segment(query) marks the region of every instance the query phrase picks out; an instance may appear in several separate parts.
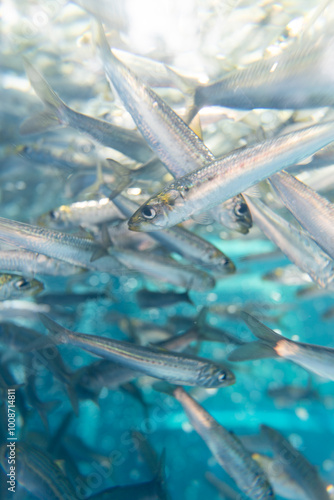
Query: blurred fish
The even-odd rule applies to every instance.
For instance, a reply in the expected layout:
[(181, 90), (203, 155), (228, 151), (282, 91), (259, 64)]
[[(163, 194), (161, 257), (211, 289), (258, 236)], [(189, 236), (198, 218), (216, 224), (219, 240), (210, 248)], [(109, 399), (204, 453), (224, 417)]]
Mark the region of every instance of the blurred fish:
[(334, 259), (334, 205), (307, 186), (284, 171), (271, 177), (270, 181), (279, 197), (304, 228), (308, 231), (317, 244), (330, 256)]
[(15, 275), (7, 274), (0, 274), (0, 300), (16, 299), (20, 299), (33, 296), (39, 294), (43, 290), (44, 286), (41, 282), (35, 279), (29, 280), (23, 277)]
[(35, 274), (57, 276), (67, 276), (80, 273), (84, 271), (84, 268), (76, 266), (60, 260), (49, 257), (39, 253), (22, 250), (0, 250), (0, 269), (3, 271), (11, 271), (24, 274), (30, 276), (34, 276)]
[(86, 500), (130, 500), (168, 500), (169, 496), (166, 489), (166, 483), (164, 475), (164, 457), (163, 455), (158, 466), (158, 471), (153, 480), (147, 482), (130, 485), (113, 487), (91, 496)]
[(49, 318), (45, 316), (40, 316), (46, 328), (53, 333), (52, 342), (75, 345), (95, 354), (137, 371), (157, 378), (161, 378), (172, 383), (178, 381), (186, 385), (197, 385), (205, 387), (214, 387), (225, 386), (233, 384), (235, 380), (233, 373), (223, 366), (202, 358), (193, 357), (166, 351), (152, 347), (144, 347), (121, 341), (113, 340), (107, 338), (71, 332)]
[(291, 264), (286, 266), (277, 268), (265, 274), (262, 278), (263, 280), (272, 281), (283, 285), (294, 286), (301, 286), (312, 282), (310, 275), (304, 272), (298, 267), (295, 265)]
[(329, 320), (333, 318), (334, 316), (334, 306), (332, 306), (326, 310), (321, 316), (321, 318), (325, 320)]
[[(179, 178), (214, 161), (215, 157), (202, 141), (174, 111), (151, 89), (143, 84), (123, 63), (116, 58), (110, 49), (101, 25), (99, 25), (98, 39), (107, 76), (118, 92), (123, 102), (148, 144), (175, 178)], [(246, 204), (242, 197), (238, 194), (224, 206), (225, 217), (221, 214), (221, 221), (229, 227), (246, 234), (252, 223), (250, 215)]]
[[(176, 252), (188, 260), (200, 265), (206, 269), (210, 269), (214, 270), (220, 274), (227, 274), (235, 272), (235, 267), (232, 261), (221, 251), (214, 245), (192, 232), (181, 226), (177, 226), (163, 231), (157, 231), (149, 234), (150, 238), (154, 239), (172, 252)], [(124, 216), (129, 217), (138, 209), (138, 205), (123, 196), (116, 196), (113, 200), (116, 206), (123, 212)]]
[(244, 447), (237, 437), (228, 431), (222, 426), (181, 387), (177, 387), (172, 390), (172, 394), (181, 404), (195, 430), (203, 439), (217, 461), (221, 466), (234, 480), (240, 489), (248, 498), (253, 500), (266, 499), (274, 499), (274, 494), (268, 481), (263, 471), (253, 459), (251, 455)]
[(318, 391), (312, 385), (312, 381), (310, 376), (308, 382), (306, 386), (288, 385), (284, 385), (276, 387), (269, 387), (267, 393), (271, 398), (275, 399), (280, 406), (289, 406), (297, 403), (300, 401), (320, 400), (320, 396)]
[(155, 231), (171, 227), (183, 221), (187, 220), (195, 214), (205, 211), (249, 188), (255, 184), (279, 171), (290, 166), (314, 153), (331, 142), (334, 136), (334, 122), (326, 122), (292, 132), (234, 152), (172, 182), (145, 203), (129, 220), (129, 229), (139, 231)]
[(27, 120), (21, 125), (20, 130), (21, 134), (31, 134), (45, 131), (58, 126), (69, 126), (87, 134), (100, 143), (108, 147), (115, 149), (132, 158), (140, 162), (145, 162), (152, 156), (152, 152), (146, 144), (136, 132), (116, 126), (108, 122), (96, 119), (77, 112), (68, 107), (51, 88), (44, 78), (40, 74), (26, 58), (25, 60), (25, 68), (31, 84), (37, 94), (45, 105), (45, 111)]
[(193, 266), (185, 265), (169, 257), (160, 256), (145, 252), (137, 252), (133, 250), (119, 249), (112, 247), (112, 254), (118, 261), (129, 269), (139, 272), (156, 280), (166, 282), (189, 290), (206, 291), (213, 289), (215, 285), (215, 281), (213, 277), (204, 271), (198, 269)]
[(121, 218), (118, 210), (109, 198), (100, 198), (102, 199), (76, 202), (70, 205), (63, 205), (41, 216), (38, 221), (38, 224), (52, 228), (57, 229), (78, 228), (79, 226), (101, 224), (108, 222), (117, 221)]
[(262, 424), (261, 428), (261, 432), (266, 438), (279, 462), (281, 462), (290, 476), (303, 491), (304, 497), (310, 500), (329, 500), (329, 496), (326, 490), (325, 485), (319, 476), (316, 467), (309, 463), (307, 459), (288, 442), (281, 433), (270, 427)]
[[(54, 462), (52, 457), (45, 452), (36, 447), (20, 442), (16, 442), (15, 447), (16, 473), (17, 481), (30, 493), (40, 500), (52, 499), (73, 500), (77, 498), (75, 491), (59, 467)], [(9, 450), (6, 443), (0, 447), (0, 462), (6, 473), (9, 469), (8, 462), (8, 456)]]
[(231, 361), (244, 361), (264, 358), (279, 357), (292, 361), (298, 365), (329, 380), (334, 380), (334, 348), (325, 347), (317, 345), (309, 344), (290, 340), (275, 332), (261, 323), (251, 315), (246, 313), (240, 315), (256, 337), (260, 339), (259, 341), (245, 344), (232, 352), (227, 358)]
[(154, 307), (166, 307), (177, 304), (181, 302), (186, 302), (193, 305), (193, 303), (188, 294), (188, 292), (180, 293), (172, 292), (166, 292), (152, 291), (145, 289), (141, 289), (136, 294), (136, 299), (139, 306), (144, 309)]
[(308, 234), (289, 223), (284, 219), (259, 200), (251, 199), (246, 197), (255, 222), (266, 235), (271, 240), (276, 244), (289, 259), (303, 271), (309, 275), (314, 282), (324, 288), (332, 289), (334, 277), (334, 261), (325, 253), (321, 249)]
[(294, 499), (303, 500), (309, 500), (309, 498), (298, 484), (284, 469), (280, 460), (271, 458), (265, 455), (253, 454), (252, 456), (254, 460), (256, 460), (265, 472), (273, 487), (276, 494), (287, 499), (296, 500)]
[(279, 53), (267, 58), (263, 58), (243, 68), (230, 72), (220, 80), (209, 84), (197, 87), (195, 92), (193, 116), (201, 107), (215, 105), (250, 110), (256, 108), (297, 109), (332, 106), (334, 105), (334, 82), (331, 72), (326, 69), (331, 66), (333, 59), (333, 38), (323, 35), (314, 40), (301, 38)]
[[(0, 218), (0, 240), (12, 245), (18, 246), (27, 250), (44, 254), (46, 256), (64, 261), (76, 266), (113, 273), (117, 273), (120, 268), (120, 263), (110, 255), (106, 255), (106, 250), (91, 239), (87, 237), (84, 238), (27, 224), (3, 218)], [(95, 256), (99, 256), (99, 259), (92, 261)]]

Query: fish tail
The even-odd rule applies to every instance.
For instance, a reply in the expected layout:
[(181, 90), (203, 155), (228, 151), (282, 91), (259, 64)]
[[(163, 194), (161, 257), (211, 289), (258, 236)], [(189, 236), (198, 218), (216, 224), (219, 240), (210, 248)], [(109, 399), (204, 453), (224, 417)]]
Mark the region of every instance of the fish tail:
[(252, 342), (243, 345), (232, 351), (228, 357), (229, 361), (240, 361), (253, 360), (265, 358), (271, 358), (279, 356), (275, 349), (279, 341), (281, 341), (285, 338), (283, 337), (261, 323), (256, 318), (245, 312), (241, 312), (240, 316), (244, 321), (253, 333), (260, 341)]
[(38, 114), (24, 121), (20, 127), (20, 134), (25, 135), (38, 133), (60, 126), (67, 125), (67, 119), (66, 115), (67, 107), (42, 76), (25, 57), (24, 62), (27, 75), (33, 88), (38, 96), (43, 102), (45, 105), (45, 110)]
[[(69, 333), (73, 333), (69, 330), (68, 330), (59, 324), (54, 321), (49, 317), (43, 314), (39, 314), (39, 316), (42, 322), (46, 328), (50, 331), (52, 335), (52, 339), (55, 344), (58, 344), (67, 343)], [(49, 342), (50, 344), (50, 339)]]

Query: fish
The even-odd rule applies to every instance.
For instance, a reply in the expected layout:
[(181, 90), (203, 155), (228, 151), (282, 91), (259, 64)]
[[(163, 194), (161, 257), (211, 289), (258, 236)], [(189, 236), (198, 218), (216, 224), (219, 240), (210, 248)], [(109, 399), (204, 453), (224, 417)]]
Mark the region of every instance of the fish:
[(150, 481), (129, 485), (113, 487), (88, 497), (88, 500), (107, 500), (111, 499), (116, 500), (126, 500), (130, 499), (137, 500), (169, 500), (169, 495), (166, 488), (166, 482), (164, 472), (164, 455), (163, 455), (158, 466), (158, 470), (154, 478)]
[(276, 494), (284, 498), (292, 500), (298, 499), (299, 500), (309, 500), (309, 498), (298, 484), (284, 469), (279, 459), (269, 457), (265, 455), (257, 454), (253, 454), (252, 456), (254, 460), (256, 460), (266, 473), (273, 487)]
[(299, 222), (308, 232), (316, 242), (330, 257), (334, 258), (334, 205), (297, 179), (284, 171), (274, 175), (270, 178), (270, 182), (280, 199)]
[[(235, 380), (234, 374), (224, 366), (205, 359), (171, 352), (159, 348), (138, 346), (127, 342), (114, 340), (102, 337), (71, 332), (46, 316), (41, 315), (40, 317), (46, 328), (52, 332), (52, 341), (57, 343), (74, 345), (82, 348), (96, 355), (110, 360), (144, 374), (165, 380), (172, 383), (176, 381), (185, 385), (208, 387), (218, 387), (232, 385)], [(48, 344), (51, 341), (47, 339)]]
[[(0, 240), (12, 245), (17, 246), (29, 251), (40, 253), (48, 257), (61, 260), (73, 265), (90, 269), (113, 273), (117, 273), (120, 269), (121, 265), (117, 260), (110, 255), (106, 255), (105, 249), (87, 237), (80, 237), (64, 233), (59, 231), (51, 230), (28, 224), (0, 217)], [(92, 260), (96, 255), (101, 257), (93, 261)]]
[(334, 271), (334, 262), (316, 243), (307, 233), (289, 223), (283, 218), (259, 200), (260, 199), (250, 198), (246, 196), (254, 221), (269, 239), (275, 243), (282, 251), (299, 269), (305, 273), (318, 285), (323, 288), (329, 289), (333, 289)]
[(228, 356), (229, 361), (244, 361), (265, 358), (280, 357), (289, 360), (311, 372), (316, 374), (328, 380), (334, 380), (334, 348), (327, 347), (290, 340), (272, 330), (247, 313), (244, 312), (240, 315), (252, 332), (260, 341), (248, 343), (232, 351)]
[(44, 287), (43, 283), (35, 279), (30, 280), (20, 276), (10, 274), (6, 274), (2, 273), (0, 276), (0, 300), (20, 299), (37, 295), (43, 291)]
[[(100, 47), (107, 77), (116, 89), (124, 105), (129, 112), (146, 141), (161, 161), (175, 178), (179, 178), (214, 161), (215, 157), (196, 134), (188, 126), (154, 91), (139, 80), (113, 53), (110, 49), (101, 25), (98, 25), (98, 43)], [(221, 216), (221, 221), (227, 224), (227, 226), (243, 233), (247, 232), (252, 223), (246, 203), (238, 193), (223, 209), (225, 217)]]
[(69, 205), (62, 205), (41, 216), (38, 220), (38, 225), (44, 226), (51, 228), (62, 230), (70, 228), (77, 228), (84, 225), (94, 225), (98, 224), (109, 223), (120, 220), (120, 215), (118, 210), (109, 198), (100, 198), (102, 199), (75, 202)]
[(226, 483), (220, 480), (214, 475), (209, 472), (206, 472), (205, 477), (210, 484), (215, 487), (215, 488), (219, 493), (220, 497), (221, 497), (225, 500), (240, 500), (240, 496), (238, 492), (232, 488)]
[(190, 422), (196, 431), (204, 441), (219, 464), (233, 479), (241, 491), (251, 500), (266, 500), (275, 498), (273, 491), (265, 474), (262, 469), (253, 459), (250, 452), (246, 450), (239, 439), (233, 434), (228, 431), (221, 425), (196, 401), (181, 387), (172, 388), (171, 395), (180, 402)]
[(27, 276), (43, 275), (52, 276), (68, 276), (82, 273), (85, 269), (82, 267), (76, 266), (60, 260), (52, 258), (36, 252), (32, 252), (24, 250), (0, 250), (0, 267), (1, 271), (22, 273)]
[(36, 93), (45, 105), (46, 110), (26, 120), (20, 127), (20, 133), (24, 135), (29, 134), (34, 134), (60, 126), (68, 126), (88, 135), (98, 142), (110, 148), (115, 149), (132, 158), (140, 162), (145, 162), (152, 156), (152, 152), (146, 144), (136, 132), (131, 130), (116, 126), (108, 122), (91, 117), (75, 111), (66, 105), (53, 90), (47, 82), (28, 60), (25, 57), (24, 62), (26, 71), (31, 84)]
[(329, 121), (301, 129), (233, 152), (168, 184), (158, 193), (147, 200), (135, 213), (129, 220), (129, 229), (136, 231), (156, 231), (174, 226), (190, 218), (195, 214), (208, 210), (238, 194), (245, 191), (254, 185), (277, 172), (286, 168), (311, 155), (331, 142), (334, 136), (334, 123)]
[[(19, 483), (30, 493), (40, 500), (44, 500), (53, 498), (56, 500), (75, 500), (77, 496), (74, 489), (60, 468), (54, 462), (52, 457), (44, 451), (33, 445), (28, 445), (21, 441), (16, 442), (14, 441), (16, 476)], [(5, 471), (9, 470), (8, 461), (8, 457), (9, 449), (6, 442), (0, 448), (0, 463)]]
[(181, 302), (185, 302), (190, 304), (194, 304), (193, 303), (188, 294), (188, 292), (181, 293), (169, 292), (164, 292), (152, 291), (145, 289), (141, 289), (136, 294), (136, 299), (139, 306), (142, 309), (154, 307), (166, 307), (177, 304)]
[(133, 250), (119, 249), (112, 247), (112, 255), (122, 264), (131, 270), (139, 272), (155, 280), (169, 283), (189, 290), (204, 291), (212, 290), (215, 285), (215, 278), (208, 273), (193, 266), (184, 265), (169, 257), (154, 255), (150, 252), (137, 252)]
[[(176, 252), (188, 260), (199, 265), (205, 269), (211, 270), (215, 270), (215, 272), (223, 275), (235, 272), (235, 266), (231, 259), (227, 256), (214, 245), (192, 232), (181, 226), (176, 226), (167, 230), (150, 233), (149, 237), (166, 247), (169, 251)], [(124, 216), (129, 217), (138, 209), (138, 205), (130, 200), (119, 194), (113, 200), (114, 204), (123, 212)]]
[(194, 98), (194, 108), (189, 117), (190, 119), (202, 106), (221, 106), (235, 108), (243, 110), (251, 110), (255, 108), (286, 109), (307, 109), (334, 105), (334, 82), (331, 73), (324, 69), (332, 62), (332, 54), (333, 38), (324, 35), (314, 39), (303, 39), (297, 40), (279, 53), (266, 58), (262, 58), (244, 68), (231, 71), (221, 79), (208, 84), (199, 86), (195, 89)]
[(303, 491), (305, 497), (309, 500), (329, 500), (329, 496), (324, 483), (318, 474), (316, 467), (311, 464), (298, 450), (296, 450), (282, 434), (273, 428), (266, 425), (261, 425), (261, 433), (265, 437), (278, 460), (280, 462), (291, 477)]
[(312, 387), (312, 381), (310, 376), (308, 382), (306, 386), (292, 385), (283, 385), (276, 387), (271, 387), (267, 390), (267, 394), (272, 398), (279, 403), (280, 407), (284, 406), (289, 407), (290, 405), (298, 403), (300, 401), (306, 401), (315, 400), (320, 401), (320, 397), (319, 393), (316, 389)]

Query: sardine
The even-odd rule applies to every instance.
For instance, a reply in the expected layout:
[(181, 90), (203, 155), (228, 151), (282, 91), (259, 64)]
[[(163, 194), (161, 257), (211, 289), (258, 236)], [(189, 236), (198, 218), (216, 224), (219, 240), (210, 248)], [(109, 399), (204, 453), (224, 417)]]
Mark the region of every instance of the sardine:
[(292, 165), (313, 154), (334, 140), (334, 122), (326, 122), (302, 129), (234, 152), (217, 160), (210, 164), (176, 180), (169, 184), (159, 193), (149, 199), (129, 220), (129, 229), (139, 231), (155, 231), (171, 227), (190, 218), (195, 214), (208, 210), (239, 193), (243, 192), (255, 184), (279, 171)]
[(31, 134), (47, 130), (59, 126), (69, 126), (78, 130), (88, 135), (103, 145), (117, 150), (139, 162), (144, 162), (154, 155), (152, 151), (135, 131), (116, 126), (108, 122), (91, 117), (77, 112), (68, 107), (53, 90), (47, 82), (27, 59), (25, 59), (25, 68), (31, 84), (37, 94), (45, 105), (46, 109), (41, 113), (28, 119), (21, 125), (20, 130), (21, 134)]
[(270, 181), (279, 197), (285, 205), (299, 222), (310, 234), (319, 246), (329, 255), (334, 259), (334, 205), (307, 186), (292, 176), (285, 172), (280, 172), (271, 177)]
[(82, 348), (98, 356), (109, 359), (134, 370), (156, 378), (160, 378), (171, 383), (179, 383), (192, 386), (219, 387), (233, 384), (235, 380), (234, 374), (223, 366), (205, 359), (171, 352), (152, 347), (144, 347), (129, 343), (91, 335), (76, 333), (66, 329), (46, 316), (40, 316), (44, 324), (54, 335), (52, 340), (57, 343), (74, 345)]

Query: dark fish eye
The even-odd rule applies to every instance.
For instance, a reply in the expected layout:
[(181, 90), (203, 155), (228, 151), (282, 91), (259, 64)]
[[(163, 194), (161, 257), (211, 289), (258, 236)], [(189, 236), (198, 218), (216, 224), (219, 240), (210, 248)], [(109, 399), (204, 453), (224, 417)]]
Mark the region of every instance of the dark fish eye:
[(226, 373), (224, 372), (220, 372), (218, 376), (218, 380), (220, 381), (224, 381), (226, 378)]
[(22, 279), (18, 281), (17, 281), (16, 285), (19, 289), (23, 289), (29, 286), (29, 282), (23, 279)]
[(52, 211), (49, 212), (50, 218), (53, 220), (57, 219), (56, 218), (56, 212), (52, 210)]
[(143, 208), (141, 212), (144, 218), (147, 219), (151, 219), (155, 218), (156, 214), (156, 210), (152, 207), (149, 205), (148, 205), (144, 207)]
[(242, 204), (236, 206), (234, 211), (237, 216), (241, 216), (245, 215), (248, 211), (248, 207), (246, 203), (242, 203)]

